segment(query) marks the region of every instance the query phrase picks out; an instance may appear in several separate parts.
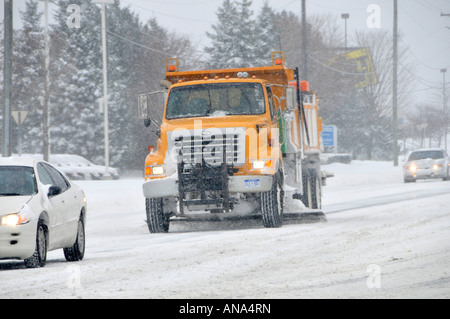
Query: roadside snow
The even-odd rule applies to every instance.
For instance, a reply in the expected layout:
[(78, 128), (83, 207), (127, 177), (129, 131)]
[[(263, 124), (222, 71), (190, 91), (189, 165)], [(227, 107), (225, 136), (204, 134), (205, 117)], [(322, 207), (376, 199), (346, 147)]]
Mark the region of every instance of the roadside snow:
[(364, 208), (358, 208), (327, 214), (327, 223), (301, 223), (285, 225), (277, 229), (264, 229), (259, 221), (241, 223), (173, 224), (169, 234), (149, 234), (145, 221), (145, 207), (142, 192), (142, 180), (138, 178), (123, 179), (118, 181), (86, 181), (77, 183), (85, 190), (88, 200), (87, 251), (85, 259), (78, 263), (66, 263), (61, 251), (49, 253), (47, 267), (39, 269), (24, 269), (21, 262), (0, 261), (1, 298), (450, 298), (450, 182), (433, 181), (403, 184), (400, 167), (393, 167), (391, 163), (354, 161), (350, 164), (330, 164), (323, 168), (336, 174), (324, 188), (324, 210), (343, 202), (352, 203), (357, 198), (368, 202), (372, 197), (395, 196), (403, 193), (418, 194), (431, 188), (445, 193), (431, 197), (406, 200)]

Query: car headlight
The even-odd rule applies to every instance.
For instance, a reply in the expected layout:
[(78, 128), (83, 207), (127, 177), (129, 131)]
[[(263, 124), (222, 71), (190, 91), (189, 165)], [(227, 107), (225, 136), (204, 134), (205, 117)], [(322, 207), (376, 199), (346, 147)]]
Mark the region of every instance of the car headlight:
[(411, 164), (408, 169), (412, 172), (418, 171), (417, 170), (417, 166), (415, 164)]
[(152, 169), (152, 175), (164, 175), (164, 167), (162, 166), (153, 166)]
[(25, 217), (23, 217), (18, 214), (8, 214), (10, 215), (3, 216), (1, 219), (1, 225), (4, 226), (15, 226), (25, 224), (29, 222), (29, 219)]

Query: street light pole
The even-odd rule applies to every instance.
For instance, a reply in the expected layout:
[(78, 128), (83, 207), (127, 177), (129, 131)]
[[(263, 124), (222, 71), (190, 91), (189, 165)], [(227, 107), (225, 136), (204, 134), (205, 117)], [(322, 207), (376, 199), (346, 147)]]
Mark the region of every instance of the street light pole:
[(13, 0), (5, 0), (4, 3), (4, 72), (3, 99), (3, 138), (2, 153), (4, 157), (8, 157), (12, 155), (11, 146), (11, 113), (12, 109), (11, 105), (12, 77), (12, 60), (13, 38)]
[(110, 177), (109, 168), (109, 164), (110, 160), (109, 155), (109, 127), (108, 104), (108, 88), (107, 65), (107, 53), (106, 30), (106, 4), (113, 4), (115, 0), (92, 0), (93, 3), (101, 4), (102, 35), (102, 40), (103, 62), (103, 95), (104, 117), (104, 137), (105, 159), (105, 172), (104, 176), (107, 178)]
[(303, 72), (302, 76), (304, 81), (308, 80), (308, 76), (307, 72), (308, 68), (307, 63), (308, 63), (307, 52), (307, 32), (308, 34), (306, 19), (306, 0), (302, 0), (302, 13), (301, 11), (302, 17), (302, 22), (301, 20), (302, 26), (302, 46), (301, 44), (302, 49), (301, 49), (303, 57)]
[(393, 34), (393, 92), (392, 96), (393, 100), (393, 116), (392, 120), (393, 130), (392, 129), (393, 137), (393, 158), (394, 156), (393, 162), (394, 166), (398, 166), (398, 139), (397, 141), (398, 136), (397, 103), (397, 72), (398, 62), (397, 49), (398, 25), (397, 27), (398, 21), (398, 11), (397, 0), (394, 0), (394, 11)]
[(341, 13), (341, 18), (344, 19), (345, 23), (345, 50), (347, 47), (347, 20), (349, 17), (349, 13), (343, 13), (342, 15)]
[(446, 89), (445, 74), (447, 70), (448, 69), (444, 68), (439, 71), (442, 73), (443, 73), (443, 99), (444, 117), (445, 122), (444, 127), (444, 144), (445, 150), (447, 153), (447, 135), (448, 119), (447, 115), (446, 96)]
[(50, 72), (49, 67), (50, 63), (49, 32), (49, 15), (48, 0), (43, 0), (45, 5), (45, 80), (43, 108), (43, 132), (44, 136), (43, 143), (43, 158), (45, 161), (49, 161), (50, 153), (50, 109), (49, 105), (50, 89)]

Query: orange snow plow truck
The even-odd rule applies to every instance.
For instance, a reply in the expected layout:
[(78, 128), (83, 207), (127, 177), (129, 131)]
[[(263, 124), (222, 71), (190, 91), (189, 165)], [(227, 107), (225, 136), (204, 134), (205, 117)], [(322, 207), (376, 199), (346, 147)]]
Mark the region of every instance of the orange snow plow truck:
[[(148, 128), (152, 122), (159, 126), (157, 147), (150, 146), (145, 162), (145, 181), (143, 191), (146, 201), (147, 224), (151, 233), (168, 232), (170, 222), (174, 220), (204, 217), (211, 220), (233, 217), (260, 216), (265, 227), (280, 227), (289, 207), (289, 213), (293, 213), (291, 206), (297, 206), (294, 210), (315, 211), (321, 209), (321, 189), (325, 178), (321, 173), (320, 162), (322, 121), (318, 113), (317, 97), (306, 81), (299, 81), (298, 70), (285, 67), (284, 52), (272, 52), (272, 66), (234, 69), (179, 71), (178, 59), (167, 59), (166, 64), (166, 79), (160, 82), (161, 91), (139, 95), (139, 114)], [(161, 124), (155, 122), (154, 115), (162, 106), (161, 102), (165, 105)]]

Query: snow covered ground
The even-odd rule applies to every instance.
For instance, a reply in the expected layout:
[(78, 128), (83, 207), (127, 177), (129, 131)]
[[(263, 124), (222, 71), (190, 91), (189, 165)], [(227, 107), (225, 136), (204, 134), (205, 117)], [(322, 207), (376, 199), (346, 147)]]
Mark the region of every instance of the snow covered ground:
[(450, 298), (450, 182), (426, 181), (409, 184), (403, 184), (401, 168), (385, 162), (354, 161), (350, 164), (328, 164), (323, 168), (336, 174), (323, 189), (323, 200), (327, 221), (315, 223), (300, 222), (273, 229), (263, 229), (260, 221), (199, 224), (173, 224), (169, 234), (149, 234), (145, 221), (144, 203), (141, 178), (124, 178), (118, 181), (91, 181), (77, 182), (85, 189), (88, 199), (87, 248), (85, 259), (77, 263), (66, 263), (61, 251), (49, 252), (46, 268), (26, 270), (19, 261), (0, 261), (0, 298), (276, 298)]

